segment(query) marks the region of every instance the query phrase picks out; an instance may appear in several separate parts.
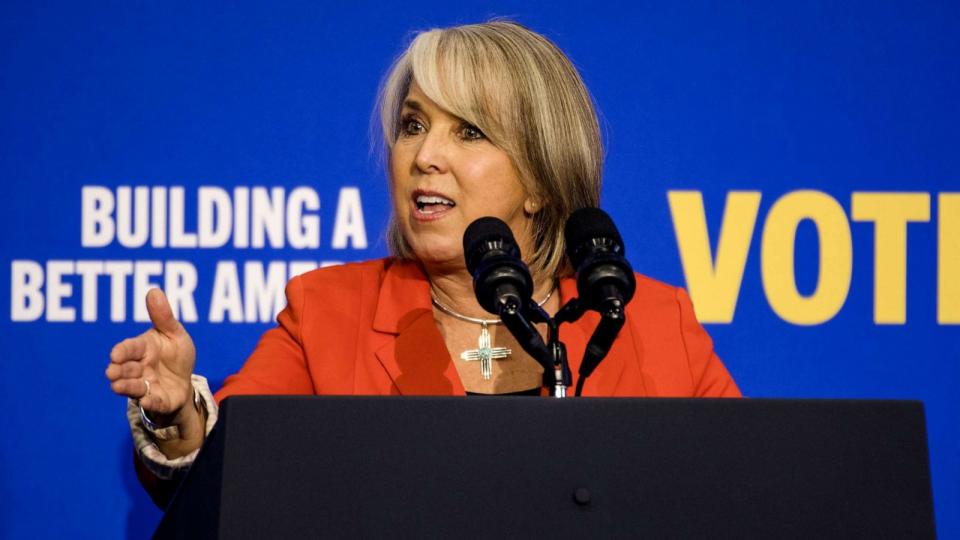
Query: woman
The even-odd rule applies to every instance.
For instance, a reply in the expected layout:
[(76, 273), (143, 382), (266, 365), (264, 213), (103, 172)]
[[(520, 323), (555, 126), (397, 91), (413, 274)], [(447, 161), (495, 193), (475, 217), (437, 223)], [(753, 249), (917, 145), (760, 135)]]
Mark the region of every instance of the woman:
[[(287, 286), (288, 305), (278, 317), (278, 327), (267, 332), (241, 370), (229, 378), (213, 399), (202, 377), (192, 376), (195, 353), (192, 341), (174, 317), (161, 291), (152, 290), (146, 300), (154, 328), (115, 346), (106, 373), (114, 392), (130, 397), (128, 411), (140, 458), (154, 476), (165, 478), (188, 466), (216, 419), (216, 402), (234, 394), (541, 394), (542, 367), (524, 352), (508, 331), (479, 306), (463, 259), (462, 237), (466, 226), (479, 217), (494, 216), (508, 223), (535, 278), (534, 297), (551, 315), (577, 291), (564, 255), (563, 226), (569, 214), (581, 207), (598, 206), (603, 152), (595, 110), (579, 75), (561, 51), (543, 37), (511, 22), (494, 22), (420, 33), (391, 69), (381, 94), (380, 115), (388, 153), (393, 216), (388, 233), (394, 257), (318, 270), (293, 279)], [(684, 292), (638, 275), (637, 294), (627, 310), (627, 323), (607, 357), (587, 383), (583, 395), (632, 396), (739, 396), (739, 391), (715, 354)], [(561, 327), (574, 374), (597, 317), (588, 315), (575, 324)], [(487, 335), (502, 357), (485, 369), (469, 355)]]

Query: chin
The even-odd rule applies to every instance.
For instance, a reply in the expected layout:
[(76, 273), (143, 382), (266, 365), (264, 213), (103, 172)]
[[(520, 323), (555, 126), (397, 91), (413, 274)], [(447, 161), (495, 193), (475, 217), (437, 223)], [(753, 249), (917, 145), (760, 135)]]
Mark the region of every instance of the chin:
[(411, 243), (412, 251), (420, 262), (429, 266), (465, 266), (462, 245), (451, 245), (450, 241), (442, 242), (431, 242), (422, 240), (416, 243)]

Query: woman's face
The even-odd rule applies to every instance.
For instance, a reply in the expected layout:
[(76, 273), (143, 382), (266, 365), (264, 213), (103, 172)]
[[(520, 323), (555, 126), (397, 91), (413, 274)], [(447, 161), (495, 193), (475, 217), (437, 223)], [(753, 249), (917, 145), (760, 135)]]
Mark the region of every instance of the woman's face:
[(442, 109), (425, 95), (414, 81), (402, 105), (399, 137), (390, 151), (390, 173), (394, 210), (400, 230), (418, 259), (428, 266), (450, 268), (464, 268), (462, 237), (467, 226), (480, 217), (493, 216), (505, 221), (513, 232), (522, 252), (528, 256), (532, 247), (532, 228), (533, 200), (527, 196), (509, 156), (490, 142), (479, 129)]

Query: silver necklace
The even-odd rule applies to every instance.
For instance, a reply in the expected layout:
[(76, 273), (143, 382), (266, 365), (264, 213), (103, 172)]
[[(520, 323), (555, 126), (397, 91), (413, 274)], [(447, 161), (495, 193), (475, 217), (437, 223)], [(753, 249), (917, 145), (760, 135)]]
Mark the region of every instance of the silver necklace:
[[(487, 325), (497, 325), (502, 324), (502, 319), (485, 319), (470, 317), (459, 313), (440, 302), (431, 289), (431, 298), (433, 305), (443, 312), (459, 320), (482, 325), (477, 348), (463, 351), (460, 356), (461, 360), (468, 361), (480, 361), (482, 378), (488, 381), (492, 375), (492, 360), (499, 360), (508, 358), (512, 353), (512, 349), (505, 347), (491, 347), (491, 338)], [(537, 303), (541, 308), (551, 297), (553, 293), (553, 287), (543, 300)]]

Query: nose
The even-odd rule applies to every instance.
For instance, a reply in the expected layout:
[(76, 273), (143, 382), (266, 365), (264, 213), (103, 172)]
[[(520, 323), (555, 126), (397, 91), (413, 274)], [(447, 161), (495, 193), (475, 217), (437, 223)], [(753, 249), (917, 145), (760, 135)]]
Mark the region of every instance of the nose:
[(427, 132), (422, 139), (417, 151), (414, 162), (419, 171), (427, 174), (447, 172), (449, 164), (449, 152), (448, 141), (439, 130), (432, 130)]

